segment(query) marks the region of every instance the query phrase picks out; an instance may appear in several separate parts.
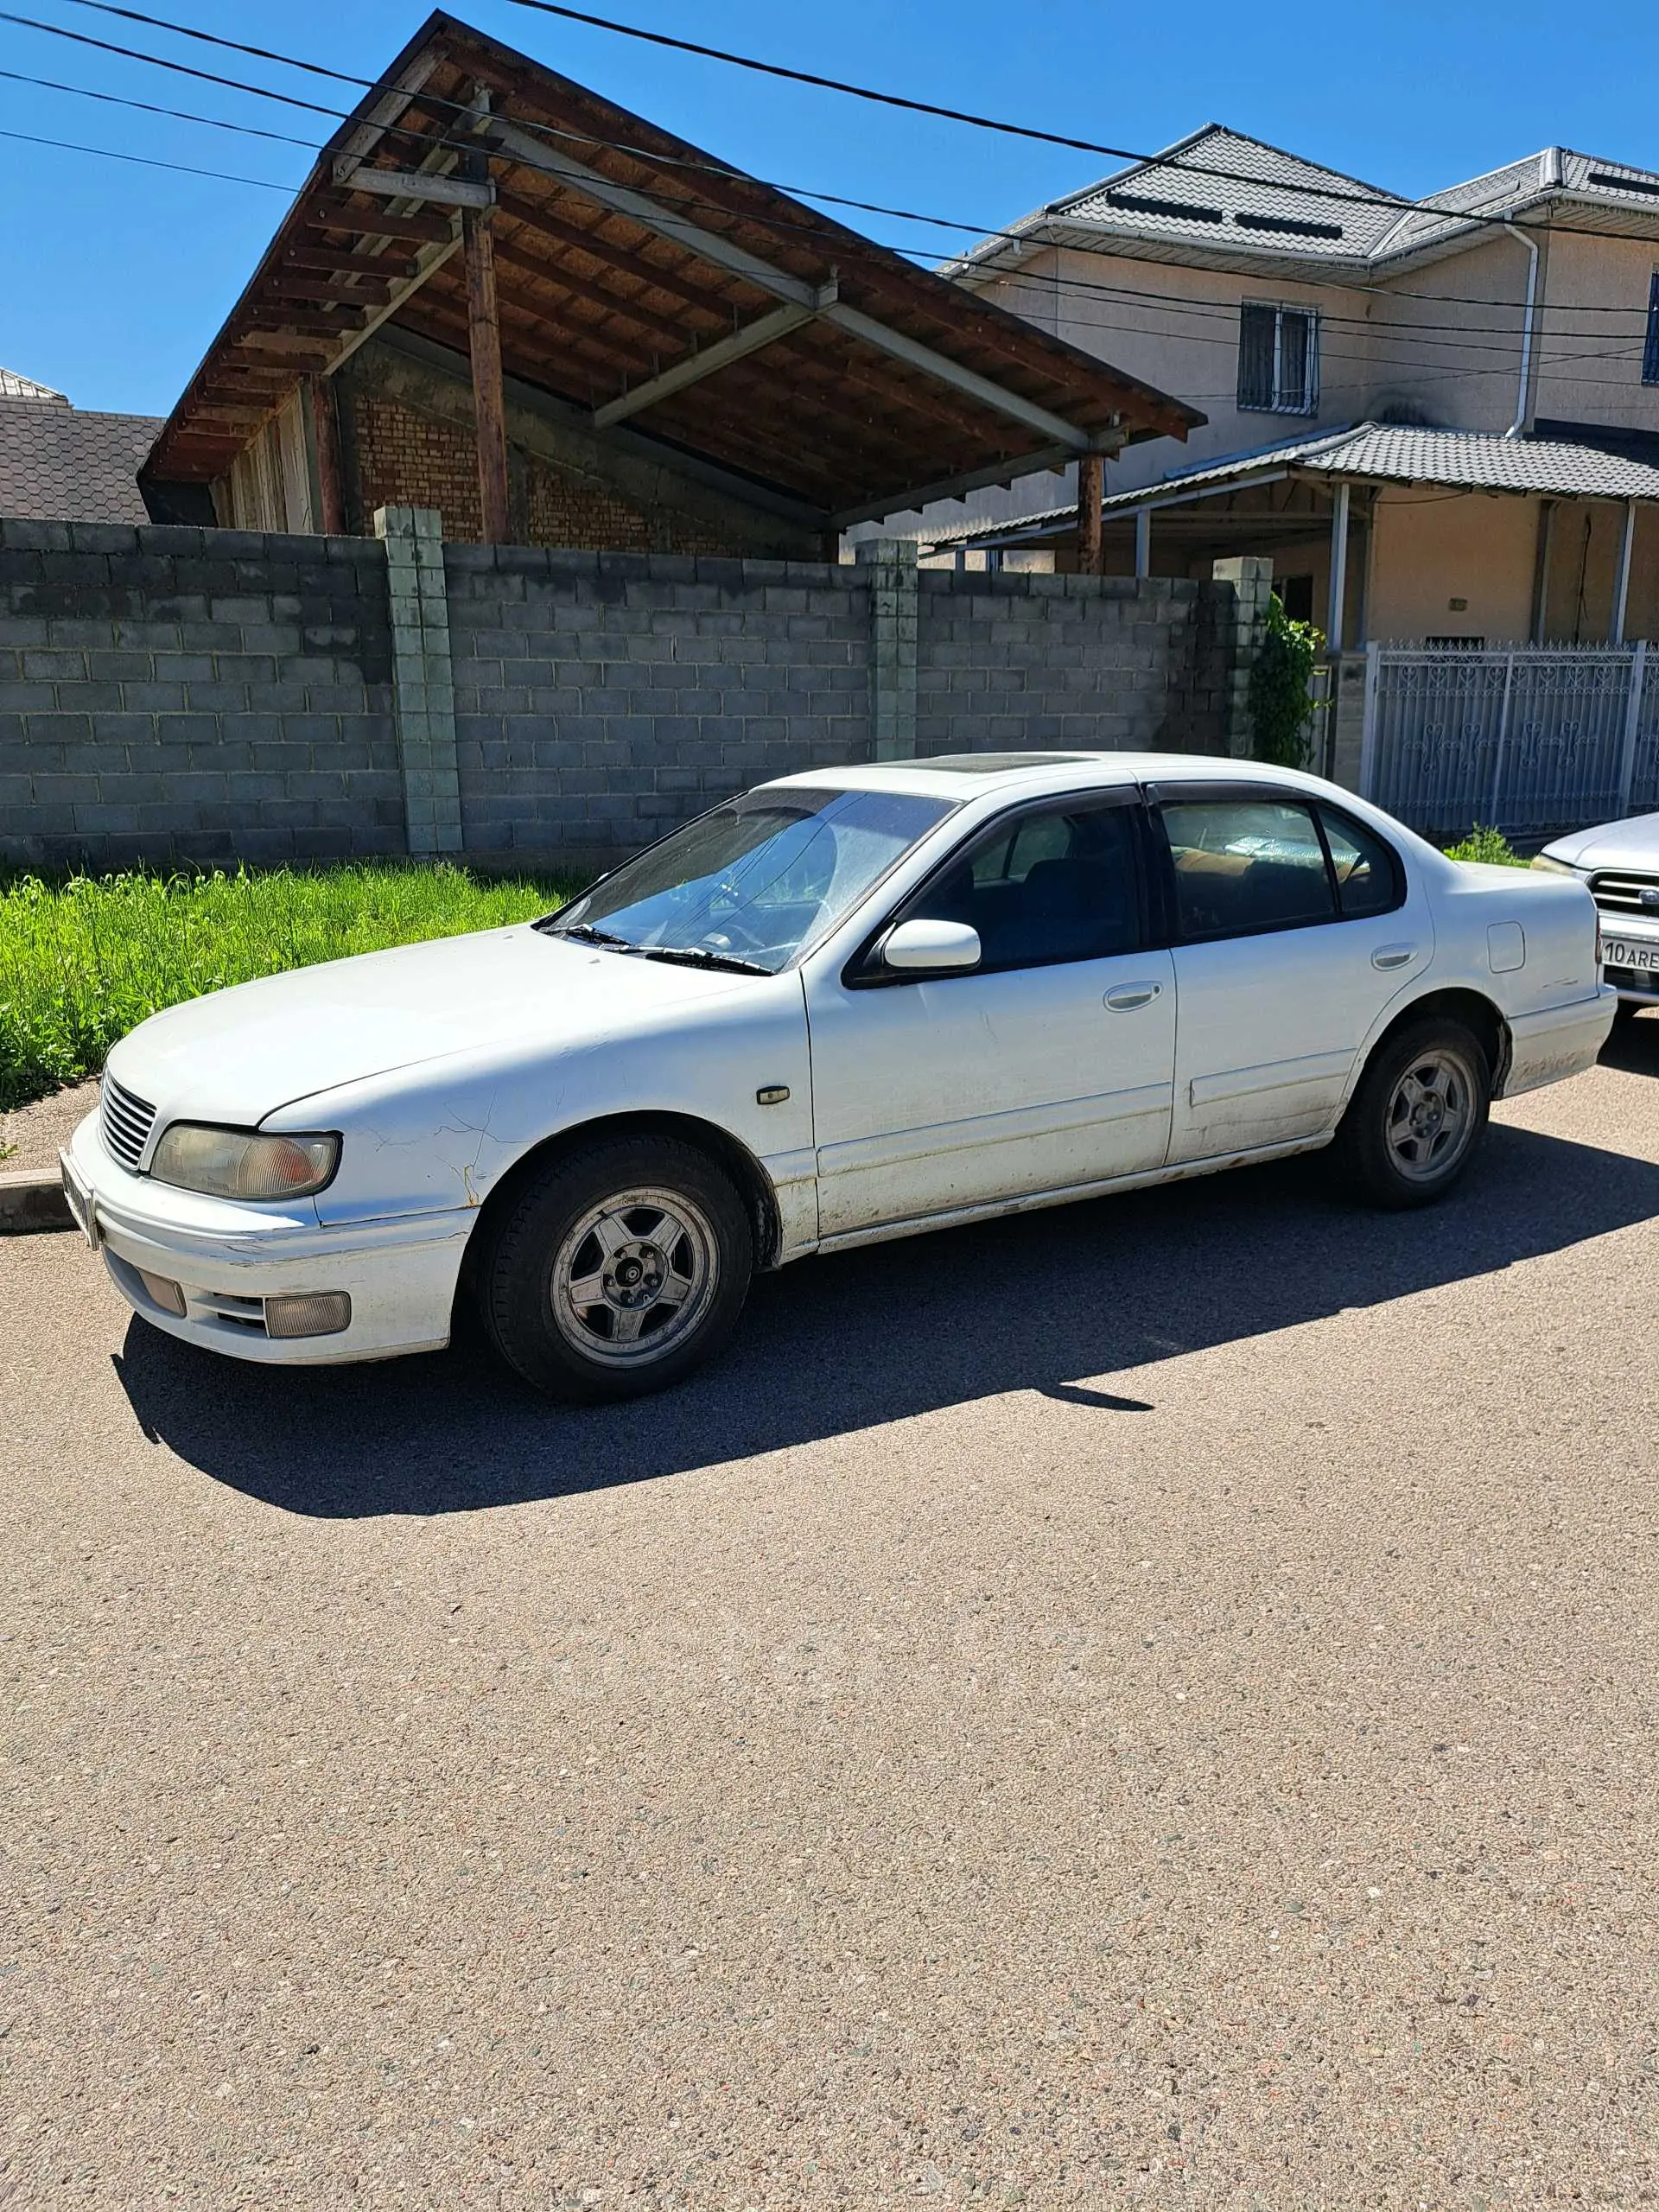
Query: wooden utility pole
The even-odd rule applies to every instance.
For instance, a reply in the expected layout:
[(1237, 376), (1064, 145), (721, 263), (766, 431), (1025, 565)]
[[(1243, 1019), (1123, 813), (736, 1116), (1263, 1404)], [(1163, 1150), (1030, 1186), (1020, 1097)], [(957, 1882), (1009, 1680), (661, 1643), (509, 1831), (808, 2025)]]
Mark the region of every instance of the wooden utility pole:
[[(467, 278), (469, 350), (472, 376), (483, 543), (507, 543), (511, 537), (509, 487), (499, 326), (496, 294), (490, 208), (467, 208), (463, 212), (463, 241)], [(481, 149), (467, 158), (469, 173), (480, 180), (488, 179), (488, 156)]]
[(1077, 558), (1079, 573), (1097, 575), (1102, 570), (1103, 539), (1103, 456), (1098, 453), (1085, 453), (1079, 457), (1077, 467)]
[(320, 512), (315, 519), (317, 528), (325, 535), (344, 535), (346, 529), (344, 488), (335, 392), (331, 379), (314, 372), (303, 379), (306, 405), (308, 410), (317, 464)]

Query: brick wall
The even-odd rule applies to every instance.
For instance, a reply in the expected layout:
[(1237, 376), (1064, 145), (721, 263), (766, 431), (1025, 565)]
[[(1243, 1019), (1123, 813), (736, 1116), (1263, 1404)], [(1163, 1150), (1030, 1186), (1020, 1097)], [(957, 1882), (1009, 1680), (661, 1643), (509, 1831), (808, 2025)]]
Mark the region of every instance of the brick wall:
[[(372, 391), (348, 389), (349, 428), (365, 524), (378, 507), (401, 506), (436, 509), (443, 518), (444, 534), (450, 542), (476, 543), (482, 533), (475, 448), (470, 427)], [(515, 447), (511, 451), (512, 487), (518, 534), (532, 546), (737, 556), (747, 549), (715, 522), (690, 514), (660, 512), (654, 518), (610, 484), (529, 455)]]
[[(592, 866), (636, 848), (726, 794), (779, 773), (871, 757), (880, 725), (900, 752), (1077, 745), (1224, 752), (1236, 595), (1230, 587), (1179, 582), (956, 574), (775, 560), (423, 544), (176, 529), (0, 523), (0, 864), (49, 868), (303, 858), (410, 849), (460, 851), (486, 861)], [(389, 534), (428, 527), (408, 515), (385, 518)], [(410, 572), (389, 592), (388, 557)]]
[(385, 554), (373, 541), (76, 524), (0, 523), (0, 864), (26, 867), (257, 861), (404, 850), (404, 803), (391, 694)]

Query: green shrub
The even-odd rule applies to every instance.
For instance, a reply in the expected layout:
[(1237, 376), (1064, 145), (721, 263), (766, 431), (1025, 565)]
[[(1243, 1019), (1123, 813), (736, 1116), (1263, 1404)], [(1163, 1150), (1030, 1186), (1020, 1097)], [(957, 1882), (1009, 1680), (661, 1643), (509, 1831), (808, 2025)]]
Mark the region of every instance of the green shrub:
[(1529, 864), (1523, 857), (1516, 854), (1503, 834), (1494, 828), (1477, 823), (1467, 836), (1446, 849), (1447, 856), (1457, 861), (1485, 864), (1524, 867)]
[(213, 989), (318, 962), (532, 918), (562, 903), (574, 887), (536, 880), (479, 879), (456, 865), (349, 864), (314, 873), (293, 870), (165, 877), (143, 873), (73, 880), (54, 886), (29, 876), (0, 885), (0, 1109), (18, 1105), (97, 1073), (110, 1046), (137, 1023), (162, 1007)]
[(1313, 708), (1311, 677), (1324, 635), (1314, 625), (1290, 619), (1278, 594), (1270, 596), (1266, 634), (1251, 671), (1247, 700), (1255, 759), (1292, 769), (1306, 766), (1308, 754), (1308, 724)]

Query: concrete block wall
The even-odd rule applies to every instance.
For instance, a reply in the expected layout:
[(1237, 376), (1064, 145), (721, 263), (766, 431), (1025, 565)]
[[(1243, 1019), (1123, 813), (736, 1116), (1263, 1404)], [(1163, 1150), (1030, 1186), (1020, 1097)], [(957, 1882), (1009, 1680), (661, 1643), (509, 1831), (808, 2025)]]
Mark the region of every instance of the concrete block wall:
[(257, 861), (397, 852), (405, 849), (404, 802), (393, 709), (385, 558), (375, 542), (182, 528), (0, 522), (0, 866), (41, 868)]
[(356, 854), (453, 853), (485, 863), (581, 871), (609, 863), (734, 791), (777, 775), (883, 755), (1045, 747), (1225, 751), (1240, 599), (1230, 583), (921, 572), (902, 558), (828, 563), (445, 544), (435, 513), (402, 509), (382, 518), (385, 539), (276, 536), (180, 528), (0, 523), (0, 866), (54, 869), (328, 859)]
[(868, 756), (871, 630), (867, 574), (850, 567), (770, 561), (457, 546), (446, 547), (463, 828), (468, 853), (537, 855), (575, 868), (604, 864), (740, 790), (768, 778)]
[(1230, 597), (1226, 589), (1181, 580), (924, 571), (919, 575), (916, 751), (920, 753), (1033, 747), (1220, 752), (1224, 750)]

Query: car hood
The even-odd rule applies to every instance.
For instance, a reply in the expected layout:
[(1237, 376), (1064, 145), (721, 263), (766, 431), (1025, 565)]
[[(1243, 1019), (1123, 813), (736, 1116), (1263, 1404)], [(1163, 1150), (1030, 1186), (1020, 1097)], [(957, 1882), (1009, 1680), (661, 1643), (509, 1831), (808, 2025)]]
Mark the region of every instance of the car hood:
[(1584, 868), (1625, 868), (1659, 872), (1659, 815), (1651, 813), (1587, 828), (1551, 842), (1544, 849), (1547, 855)]
[(548, 936), (525, 925), (435, 941), (298, 969), (206, 995), (153, 1015), (113, 1047), (108, 1066), (116, 1082), (156, 1108), (158, 1124), (179, 1117), (251, 1126), (296, 1099), (399, 1068), (492, 1048), (556, 1050), (657, 1021), (692, 1003), (743, 988), (747, 979), (653, 962)]

